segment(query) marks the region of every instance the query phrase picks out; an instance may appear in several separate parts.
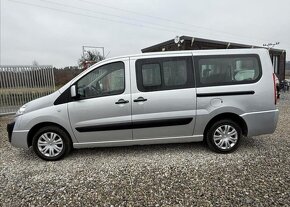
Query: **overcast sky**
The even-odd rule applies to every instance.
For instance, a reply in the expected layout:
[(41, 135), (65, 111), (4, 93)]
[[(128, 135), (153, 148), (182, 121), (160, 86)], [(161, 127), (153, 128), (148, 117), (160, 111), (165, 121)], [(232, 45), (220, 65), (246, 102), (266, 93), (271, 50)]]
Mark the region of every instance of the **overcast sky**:
[(97, 0), (1, 0), (1, 65), (29, 65), (35, 60), (40, 64), (46, 64), (58, 67), (76, 65), (82, 53), (82, 46), (87, 45), (105, 47), (105, 54), (109, 53), (108, 57), (138, 53), (143, 48), (183, 35), (262, 46), (263, 43), (275, 42), (279, 41), (280, 45), (275, 47), (287, 50), (287, 59), (290, 60), (290, 0), (284, 0), (238, 0), (201, 0), (197, 1), (193, 0), (150, 0), (108, 0), (104, 1)]

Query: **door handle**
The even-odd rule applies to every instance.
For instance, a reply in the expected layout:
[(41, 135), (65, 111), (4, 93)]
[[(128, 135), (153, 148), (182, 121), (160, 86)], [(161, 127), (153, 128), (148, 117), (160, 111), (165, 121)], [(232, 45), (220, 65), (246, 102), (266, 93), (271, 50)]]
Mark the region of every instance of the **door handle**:
[(117, 104), (125, 104), (130, 102), (128, 100), (120, 99), (116, 102), (114, 103)]
[(144, 102), (148, 100), (142, 97), (138, 97), (138, 98), (133, 101), (136, 102)]

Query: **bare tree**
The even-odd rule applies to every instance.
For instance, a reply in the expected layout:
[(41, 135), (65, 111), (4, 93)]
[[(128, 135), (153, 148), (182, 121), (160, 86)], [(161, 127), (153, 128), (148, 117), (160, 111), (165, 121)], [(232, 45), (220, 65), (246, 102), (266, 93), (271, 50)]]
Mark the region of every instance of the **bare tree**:
[(105, 59), (105, 57), (104, 57), (100, 54), (101, 53), (95, 50), (91, 50), (93, 51), (88, 51), (83, 55), (81, 57), (78, 62), (79, 67), (82, 69), (86, 69), (92, 65), (100, 61)]

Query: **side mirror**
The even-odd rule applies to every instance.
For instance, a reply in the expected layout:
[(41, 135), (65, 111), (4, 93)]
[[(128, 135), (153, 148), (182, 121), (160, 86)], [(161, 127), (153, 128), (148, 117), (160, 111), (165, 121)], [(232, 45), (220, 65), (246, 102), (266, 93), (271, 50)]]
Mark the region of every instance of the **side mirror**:
[(72, 99), (73, 97), (74, 99), (77, 95), (76, 87), (74, 84), (72, 87), (71, 85), (70, 91)]

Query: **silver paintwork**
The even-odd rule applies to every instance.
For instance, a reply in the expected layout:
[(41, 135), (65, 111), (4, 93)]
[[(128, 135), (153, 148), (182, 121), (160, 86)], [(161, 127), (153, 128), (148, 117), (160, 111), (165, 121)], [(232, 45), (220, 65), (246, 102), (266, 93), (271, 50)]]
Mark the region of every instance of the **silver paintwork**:
[[(96, 142), (105, 141), (122, 140), (133, 139), (132, 134), (132, 130), (118, 130), (106, 131), (84, 132), (79, 132), (74, 128), (95, 125), (123, 123), (131, 122), (131, 110), (130, 77), (130, 71), (125, 69), (125, 90), (123, 94), (111, 96), (107, 96), (77, 101), (71, 102), (67, 104), (67, 108), (70, 121), (71, 128), (74, 135), (78, 140), (78, 142)], [(129, 58), (123, 58), (118, 61), (123, 61), (126, 69), (129, 68)], [(130, 100), (128, 104), (115, 104), (119, 99)]]
[(53, 132), (45, 132), (47, 133), (43, 133), (39, 138), (37, 142), (37, 146), (40, 153), (47, 157), (54, 157), (60, 154), (63, 149), (64, 146), (62, 138), (57, 134)]
[(248, 136), (255, 136), (265, 134), (269, 134), (274, 133), (275, 130), (277, 126), (279, 112), (277, 108), (276, 110), (272, 110), (263, 112), (257, 112), (247, 113), (240, 115), (245, 121), (247, 123), (248, 129)]
[(73, 144), (74, 148), (86, 148), (101, 147), (120, 146), (124, 146), (141, 145), (156, 144), (173, 143), (177, 143), (184, 142), (182, 143), (193, 142), (198, 142), (203, 140), (203, 135), (191, 135), (193, 136), (173, 137), (154, 138), (150, 139), (141, 139), (114, 141), (94, 142), (89, 142), (75, 143)]
[(71, 97), (73, 97), (73, 98), (77, 96), (76, 87), (74, 84), (72, 87), (71, 85), (71, 91), (70, 89)]
[(30, 147), (28, 145), (27, 138), (29, 130), (25, 131), (13, 131), (11, 143), (14, 147), (21, 148), (26, 148)]
[(214, 142), (217, 147), (223, 150), (227, 150), (234, 147), (238, 140), (238, 134), (235, 128), (230, 125), (222, 125), (217, 128), (214, 133)]
[[(278, 116), (278, 111), (274, 103), (273, 76), (272, 78), (273, 69), (271, 61), (267, 50), (261, 49), (236, 49), (232, 50), (217, 50), (183, 51), (148, 53), (108, 59), (100, 62), (94, 65), (76, 77), (56, 92), (48, 96), (33, 101), (26, 104), (26, 110), (24, 114), (15, 119), (16, 122), (12, 136), (12, 143), (14, 146), (27, 148), (27, 135), (29, 130), (37, 124), (45, 122), (55, 123), (63, 127), (67, 131), (71, 138), (75, 148), (129, 145), (142, 144), (148, 144), (201, 141), (206, 126), (213, 117), (225, 113), (232, 113), (238, 115), (246, 122), (248, 129), (248, 136), (253, 136), (262, 134), (273, 133), (276, 128)], [(262, 67), (262, 77), (258, 82), (251, 84), (232, 85), (228, 86), (208, 87), (191, 88), (165, 91), (145, 92), (138, 91), (136, 82), (135, 63), (136, 59), (148, 58), (186, 56), (211, 55), (218, 55), (221, 54), (256, 54), (260, 56)], [(119, 61), (123, 61), (125, 65), (125, 84), (126, 88), (123, 94), (76, 101), (65, 104), (53, 105), (57, 97), (67, 89), (72, 86), (75, 82), (86, 74), (102, 65)], [(75, 130), (76, 127), (83, 126), (110, 124), (139, 121), (147, 121), (159, 119), (185, 118), (192, 117), (192, 122), (186, 125), (137, 129), (106, 131), (102, 131), (81, 133)], [(250, 90), (255, 90), (255, 95), (236, 96), (196, 97), (196, 93), (204, 93), (238, 91), (247, 91)], [(147, 102), (133, 102), (133, 100), (141, 96), (147, 98)], [(129, 104), (113, 104), (121, 98), (125, 100), (129, 100)]]
[[(134, 68), (134, 70), (131, 70), (131, 79), (132, 101), (139, 97), (143, 97), (148, 100), (145, 102), (138, 102), (136, 103), (132, 102), (132, 121), (144, 121), (160, 119), (189, 118), (193, 118), (192, 122), (186, 125), (182, 125), (163, 127), (155, 127), (149, 128), (133, 129), (133, 139), (148, 139), (164, 137), (179, 137), (190, 136), (194, 134), (193, 130), (194, 130), (196, 115), (196, 88), (187, 88), (183, 89), (169, 90), (149, 92), (140, 92), (137, 88), (136, 74), (135, 65), (136, 60), (149, 57), (145, 57), (134, 57), (130, 58), (130, 68)], [(177, 54), (167, 55), (167, 57), (188, 56), (192, 56), (192, 52), (183, 52), (182, 54), (176, 55)]]
[(71, 129), (67, 108), (67, 104), (57, 105), (52, 105), (56, 99), (60, 94), (58, 90), (52, 94), (32, 101), (26, 104), (26, 109), (24, 114), (19, 116), (15, 117), (14, 122), (15, 120), (15, 125), (13, 130), (11, 142), (12, 145), (17, 147), (28, 148), (27, 142), (27, 138), (28, 132), (22, 133), (16, 131), (23, 130), (30, 130), (36, 125), (40, 123), (53, 123), (61, 126), (66, 129), (69, 134), (71, 138), (73, 143), (78, 142), (73, 133)]

